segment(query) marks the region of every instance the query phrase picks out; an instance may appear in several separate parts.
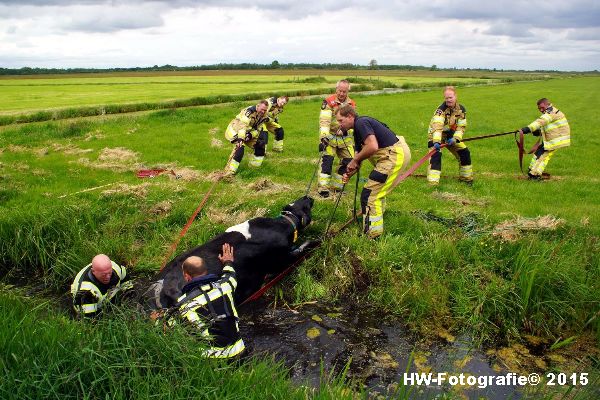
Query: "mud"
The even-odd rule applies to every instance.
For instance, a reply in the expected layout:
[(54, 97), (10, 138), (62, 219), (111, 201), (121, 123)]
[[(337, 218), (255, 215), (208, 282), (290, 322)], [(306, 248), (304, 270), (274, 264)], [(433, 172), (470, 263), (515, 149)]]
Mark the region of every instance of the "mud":
[(521, 398), (522, 394), (514, 386), (479, 388), (427, 385), (402, 387), (405, 372), (424, 372), (456, 374), (462, 373), (475, 376), (504, 374), (508, 371), (494, 362), (495, 357), (491, 357), (474, 347), (470, 339), (466, 336), (455, 338), (447, 332), (442, 332), (445, 340), (432, 344), (422, 344), (399, 322), (381, 316), (373, 310), (358, 307), (350, 302), (345, 302), (343, 308), (320, 303), (306, 304), (293, 308), (282, 307), (278, 308), (254, 304), (242, 308), (240, 325), (244, 339), (255, 355), (273, 355), (288, 368), (290, 376), (297, 384), (320, 385), (321, 373), (337, 375), (346, 370), (346, 375), (355, 385), (369, 393), (369, 397), (397, 395), (399, 390), (412, 390), (409, 398), (431, 398), (450, 392), (463, 398), (476, 399), (483, 397), (490, 399)]

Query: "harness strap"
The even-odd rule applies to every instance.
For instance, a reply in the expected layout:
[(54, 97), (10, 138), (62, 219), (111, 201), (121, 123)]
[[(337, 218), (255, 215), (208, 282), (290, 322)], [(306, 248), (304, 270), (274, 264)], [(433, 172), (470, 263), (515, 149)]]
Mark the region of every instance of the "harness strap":
[[(281, 217), (285, 219), (291, 224), (294, 231), (293, 234), (293, 242), (296, 242), (298, 237), (298, 232), (297, 225), (292, 219), (292, 218), (287, 215), (285, 215), (286, 211), (283, 211), (281, 215)], [(288, 212), (286, 212), (292, 215), (293, 217), (293, 214)]]
[[(521, 172), (524, 174), (523, 167), (523, 157), (525, 153), (530, 154), (535, 153), (541, 144), (541, 140), (539, 137), (538, 139), (531, 149), (526, 153), (524, 147), (524, 134), (520, 132), (516, 131), (518, 132), (515, 132), (515, 141), (518, 148), (519, 154), (519, 163)], [(517, 133), (519, 133), (519, 136), (517, 140), (517, 137)]]

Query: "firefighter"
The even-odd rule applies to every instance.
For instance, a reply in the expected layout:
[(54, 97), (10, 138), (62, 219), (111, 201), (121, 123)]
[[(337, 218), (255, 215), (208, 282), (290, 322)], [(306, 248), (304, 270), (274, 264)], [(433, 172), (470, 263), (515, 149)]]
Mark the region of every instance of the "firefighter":
[(467, 126), (466, 111), (465, 107), (457, 102), (456, 89), (452, 86), (446, 86), (443, 93), (445, 100), (436, 110), (430, 122), (428, 134), (428, 149), (433, 147), (437, 150), (430, 159), (427, 176), (428, 184), (435, 185), (439, 184), (442, 165), (442, 155), (440, 145), (445, 142), (448, 150), (452, 153), (459, 163), (459, 180), (471, 185), (473, 182), (473, 174), (470, 151), (462, 141), (465, 130)]
[(540, 180), (544, 171), (553, 155), (556, 150), (570, 145), (570, 128), (567, 120), (565, 116), (561, 111), (554, 107), (547, 98), (543, 98), (537, 101), (538, 110), (543, 114), (538, 118), (527, 126), (520, 129), (519, 132), (524, 134), (531, 133), (535, 136), (542, 136), (542, 142), (533, 154), (529, 167), (528, 176), (530, 180)]
[(244, 155), (244, 145), (254, 150), (254, 154), (251, 157), (249, 165), (253, 167), (260, 167), (264, 159), (266, 142), (265, 138), (265, 134), (260, 132), (267, 118), (266, 114), (268, 107), (268, 101), (262, 100), (258, 104), (242, 109), (238, 115), (230, 122), (225, 132), (226, 139), (237, 146), (233, 156), (227, 166), (227, 171), (232, 174), (235, 174)]
[(126, 281), (127, 273), (125, 268), (117, 264), (104, 254), (98, 254), (92, 260), (92, 262), (82, 269), (76, 276), (71, 286), (71, 291), (74, 310), (81, 317), (95, 317), (100, 313), (104, 305), (109, 302), (119, 293), (131, 288), (133, 283)]
[[(345, 105), (350, 105), (354, 108), (356, 103), (347, 96), (350, 89), (350, 83), (346, 80), (340, 80), (336, 86), (336, 93), (328, 97), (323, 101), (319, 118), (320, 126), (320, 136), (319, 151), (322, 155), (321, 166), (321, 171), (318, 183), (318, 191), (320, 196), (325, 198), (329, 196), (331, 187), (335, 190), (341, 190), (342, 186), (342, 176), (346, 171), (347, 166), (354, 156), (354, 146), (352, 133), (340, 130), (334, 113), (341, 107)], [(339, 166), (336, 173), (332, 174), (334, 158), (335, 154), (340, 160)]]
[[(245, 344), (239, 333), (238, 316), (233, 299), (235, 290), (237, 286), (236, 275), (233, 265), (234, 260), (233, 247), (226, 243), (222, 246), (222, 253), (219, 258), (223, 265), (223, 273), (221, 277), (208, 273), (204, 260), (200, 257), (194, 256), (189, 257), (182, 263), (183, 276), (187, 283), (182, 289), (182, 295), (178, 300), (176, 307), (177, 319), (183, 321), (187, 327), (191, 327), (195, 333), (208, 341), (208, 347), (202, 350), (201, 355), (208, 358), (231, 359), (241, 355), (245, 349)], [(168, 321), (170, 325), (176, 323), (176, 319), (172, 318)]]
[[(267, 115), (268, 119), (264, 122), (263, 132), (268, 132), (274, 135), (273, 151), (278, 152), (282, 152), (283, 150), (284, 128), (278, 123), (278, 116), (284, 111), (284, 107), (288, 102), (288, 96), (281, 96), (279, 97), (271, 97), (266, 100), (268, 104)], [(264, 143), (268, 144), (268, 135)]]
[(374, 166), (361, 193), (361, 205), (363, 216), (363, 231), (371, 238), (377, 238), (382, 234), (384, 229), (383, 216), (386, 197), (394, 188), (399, 183), (400, 173), (407, 167), (411, 157), (409, 148), (402, 136), (398, 136), (383, 123), (371, 117), (365, 116), (358, 116), (354, 108), (347, 104), (336, 111), (336, 119), (342, 129), (347, 131), (353, 128), (353, 133), (356, 150), (356, 154), (347, 166), (347, 170), (343, 177), (343, 183), (347, 183), (350, 177), (355, 174), (362, 161), (368, 159)]

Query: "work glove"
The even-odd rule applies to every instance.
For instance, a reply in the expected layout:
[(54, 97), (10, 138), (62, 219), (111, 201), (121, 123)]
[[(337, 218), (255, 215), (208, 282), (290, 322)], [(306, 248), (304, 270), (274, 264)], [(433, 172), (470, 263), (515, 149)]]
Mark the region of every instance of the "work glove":
[(457, 140), (453, 137), (450, 138), (446, 140), (446, 144), (449, 146), (454, 146), (457, 142)]
[(519, 130), (523, 132), (523, 134), (527, 134), (531, 132), (530, 128), (528, 127), (524, 127)]
[(433, 146), (437, 152), (440, 152), (441, 151), (441, 147), (440, 143), (437, 143), (437, 142), (433, 144)]
[(324, 152), (329, 143), (329, 141), (326, 137), (322, 137), (319, 144), (319, 152)]
[(253, 131), (249, 131), (247, 132), (246, 132), (245, 136), (244, 141), (248, 141), (252, 140), (253, 137), (252, 132)]

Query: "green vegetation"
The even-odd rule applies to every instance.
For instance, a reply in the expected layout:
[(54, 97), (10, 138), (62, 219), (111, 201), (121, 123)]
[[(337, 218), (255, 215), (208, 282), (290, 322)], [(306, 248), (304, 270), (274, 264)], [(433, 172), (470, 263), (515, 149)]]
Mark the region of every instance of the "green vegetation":
[[(487, 343), (517, 343), (526, 335), (542, 336), (561, 351), (584, 337), (594, 336), (596, 349), (600, 340), (600, 193), (596, 171), (590, 165), (600, 141), (593, 133), (600, 120), (593, 108), (595, 94), (600, 88), (599, 78), (577, 78), (460, 88), (458, 95), (468, 112), (468, 136), (514, 130), (539, 116), (534, 101), (547, 96), (565, 113), (572, 127), (573, 146), (558, 151), (548, 167), (552, 180), (532, 183), (519, 178), (516, 148), (511, 136), (470, 142), (476, 181), (472, 189), (457, 182), (457, 166), (448, 152), (443, 155), (443, 177), (439, 188), (429, 188), (422, 177), (410, 178), (394, 190), (387, 202), (385, 238), (376, 242), (367, 241), (352, 227), (326, 244), (284, 284), (287, 302), (347, 298), (369, 302), (406, 320), (414, 330), (428, 336), (438, 326), (454, 332), (466, 332)], [(231, 150), (222, 135), (227, 124), (245, 103), (208, 108), (162, 110), (144, 115), (83, 121), (59, 121), (5, 128), (0, 133), (0, 276), (31, 276), (64, 294), (75, 272), (98, 252), (105, 252), (138, 273), (157, 271), (165, 252), (212, 183), (209, 175), (223, 167)], [(202, 242), (229, 226), (257, 215), (277, 216), (283, 205), (303, 194), (314, 168), (320, 99), (290, 102), (280, 120), (286, 130), (284, 154), (269, 153), (261, 170), (250, 169), (245, 159), (232, 182), (219, 182), (209, 203), (180, 244), (178, 252)], [(413, 162), (425, 154), (427, 123), (443, 96), (437, 91), (355, 97), (359, 113), (379, 118), (404, 137), (411, 148)], [(305, 237), (320, 237), (333, 207), (331, 200), (315, 200), (314, 220)], [(183, 176), (177, 180), (164, 175), (144, 182), (135, 177), (134, 170), (155, 167), (172, 168)], [(333, 226), (349, 219), (353, 195), (347, 194), (341, 201)], [(159, 336), (140, 321), (125, 328)], [(532, 228), (519, 223), (550, 214), (550, 218)], [(62, 319), (66, 335), (82, 328)], [(2, 316), (2, 320), (21, 320), (23, 314)], [(4, 357), (21, 354), (11, 350), (2, 352)], [(198, 379), (213, 379), (204, 371)], [(57, 326), (54, 316), (45, 323)], [(83, 361), (70, 357), (73, 366)]]
[(320, 389), (295, 386), (286, 378), (284, 369), (268, 360), (254, 359), (240, 366), (204, 359), (199, 356), (198, 343), (185, 334), (183, 330), (172, 329), (165, 335), (160, 327), (154, 327), (138, 315), (128, 311), (105, 318), (93, 325), (71, 320), (55, 312), (44, 302), (28, 300), (3, 291), (0, 295), (0, 317), (3, 322), (0, 328), (0, 368), (3, 378), (0, 382), (0, 396), (4, 399), (144, 399), (153, 398), (186, 399), (190, 398), (223, 399), (255, 398), (326, 399), (352, 398), (351, 392), (343, 388), (339, 381), (324, 379)]
[(289, 96), (304, 96), (328, 93), (337, 80), (350, 76), (354, 92), (395, 88), (410, 89), (458, 85), (498, 83), (513, 80), (541, 79), (539, 75), (520, 75), (477, 78), (477, 77), (414, 76), (380, 73), (371, 73), (367, 75), (330, 75), (326, 77), (313, 74), (291, 75), (286, 75), (253, 75), (229, 74), (216, 77), (211, 75), (143, 75), (123, 76), (116, 74), (106, 74), (48, 78), (42, 77), (10, 78), (0, 79), (0, 86), (3, 92), (3, 101), (0, 107), (0, 125), (55, 120), (89, 116), (93, 116), (216, 104), (239, 101), (255, 100), (268, 97), (274, 94), (285, 94)]

